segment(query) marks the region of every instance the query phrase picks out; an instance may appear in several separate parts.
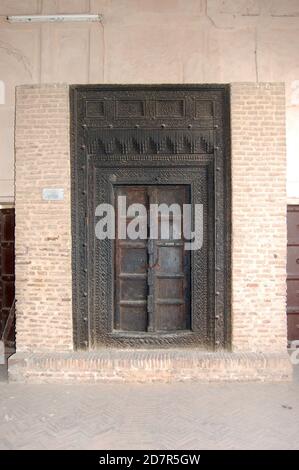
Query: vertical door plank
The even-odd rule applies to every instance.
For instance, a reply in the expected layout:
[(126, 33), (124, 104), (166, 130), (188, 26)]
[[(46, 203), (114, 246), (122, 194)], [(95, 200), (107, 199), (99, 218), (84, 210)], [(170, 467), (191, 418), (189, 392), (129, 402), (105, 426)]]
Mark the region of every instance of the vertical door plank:
[[(169, 220), (170, 232), (169, 236), (162, 233), (163, 216), (159, 215), (159, 236), (158, 240), (154, 240), (154, 248), (155, 258), (153, 268), (153, 285), (155, 330), (164, 332), (190, 329), (190, 304), (189, 300), (190, 284), (190, 252), (184, 249), (183, 226), (183, 204), (189, 203), (189, 194), (188, 187), (182, 185), (172, 186), (169, 185), (165, 186), (157, 186), (153, 194), (155, 195), (155, 203), (168, 205), (177, 204), (179, 209), (177, 214), (169, 212)], [(151, 203), (154, 198), (150, 198)], [(165, 219), (167, 224), (168, 218)]]
[[(148, 291), (147, 278), (148, 255), (147, 250), (147, 240), (138, 239), (134, 240), (127, 239), (119, 239), (118, 212), (117, 196), (126, 196), (127, 200), (127, 207), (134, 203), (140, 203), (146, 206), (148, 205), (146, 188), (141, 186), (120, 186), (115, 188), (116, 204), (116, 225), (115, 258), (115, 316), (114, 329), (124, 331), (147, 331), (147, 295)], [(125, 221), (126, 226), (130, 223), (131, 219), (125, 216)]]

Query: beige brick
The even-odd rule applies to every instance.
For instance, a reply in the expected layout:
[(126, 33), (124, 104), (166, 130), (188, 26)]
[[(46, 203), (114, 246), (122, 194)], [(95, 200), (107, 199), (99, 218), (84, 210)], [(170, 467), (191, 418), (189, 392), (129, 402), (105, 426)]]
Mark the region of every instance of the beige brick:
[[(47, 85), (43, 86), (22, 86), (17, 88), (16, 123), (16, 285), (17, 307), (17, 351), (43, 351), (50, 350), (61, 351), (72, 350), (72, 319), (71, 250), (70, 183), (69, 126), (69, 90), (67, 85)], [(58, 202), (41, 200), (43, 187), (64, 188), (64, 200)]]
[(265, 352), (282, 351), (286, 348), (286, 183), (285, 116), (284, 84), (274, 84), (234, 83), (231, 87), (232, 174), (232, 317), (233, 351), (261, 351)]

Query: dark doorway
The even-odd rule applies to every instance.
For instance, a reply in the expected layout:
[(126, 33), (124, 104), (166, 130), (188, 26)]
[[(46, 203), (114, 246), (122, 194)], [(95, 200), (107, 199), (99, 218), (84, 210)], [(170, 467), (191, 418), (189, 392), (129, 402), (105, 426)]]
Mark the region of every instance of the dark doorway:
[(0, 378), (6, 377), (7, 371), (7, 358), (15, 352), (15, 311), (14, 307), (15, 287), (15, 212), (14, 208), (2, 208), (0, 211)]
[(288, 236), (287, 259), (287, 315), (288, 337), (289, 341), (299, 340), (299, 205), (289, 205), (287, 213), (287, 230)]
[[(71, 86), (72, 120), (72, 185), (74, 341), (77, 348), (96, 348), (104, 345), (118, 347), (153, 347), (194, 346), (206, 349), (228, 348), (230, 343), (230, 165), (229, 128), (229, 86), (215, 85), (115, 86)], [(100, 240), (95, 237), (96, 209), (99, 204), (112, 204), (117, 212), (117, 197), (121, 193), (136, 202), (141, 200), (147, 205), (154, 200), (183, 205), (188, 201), (193, 206), (202, 204), (204, 225), (202, 249), (187, 252), (183, 248), (183, 240), (152, 240), (148, 236), (142, 240)]]

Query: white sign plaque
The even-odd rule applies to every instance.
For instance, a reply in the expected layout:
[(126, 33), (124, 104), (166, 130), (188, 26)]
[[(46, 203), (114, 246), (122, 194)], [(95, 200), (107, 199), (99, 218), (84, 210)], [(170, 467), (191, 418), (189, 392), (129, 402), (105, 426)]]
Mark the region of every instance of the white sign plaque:
[(64, 189), (60, 188), (43, 188), (42, 192), (42, 196), (43, 200), (50, 201), (60, 201), (64, 199)]

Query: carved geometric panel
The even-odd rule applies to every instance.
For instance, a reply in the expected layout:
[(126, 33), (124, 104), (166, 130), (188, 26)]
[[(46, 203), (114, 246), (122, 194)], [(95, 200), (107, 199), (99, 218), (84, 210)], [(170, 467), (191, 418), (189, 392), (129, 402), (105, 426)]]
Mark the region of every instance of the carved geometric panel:
[(213, 131), (207, 130), (200, 130), (196, 132), (183, 131), (179, 130), (163, 130), (159, 129), (143, 130), (128, 129), (124, 131), (120, 131), (117, 129), (92, 129), (88, 131), (87, 149), (89, 154), (106, 155), (150, 154), (184, 154), (188, 153), (193, 154), (212, 154), (214, 150)]
[(145, 103), (144, 101), (134, 100), (117, 100), (116, 103), (116, 117), (119, 118), (129, 118), (144, 117), (145, 115)]
[(195, 118), (210, 117), (212, 117), (214, 115), (213, 106), (213, 101), (207, 100), (196, 100), (195, 103)]
[(156, 117), (160, 118), (163, 117), (173, 117), (175, 118), (180, 117), (184, 117), (185, 113), (185, 104), (184, 100), (157, 100), (156, 103)]
[(86, 115), (87, 117), (91, 117), (104, 118), (105, 109), (105, 105), (103, 101), (86, 101)]

